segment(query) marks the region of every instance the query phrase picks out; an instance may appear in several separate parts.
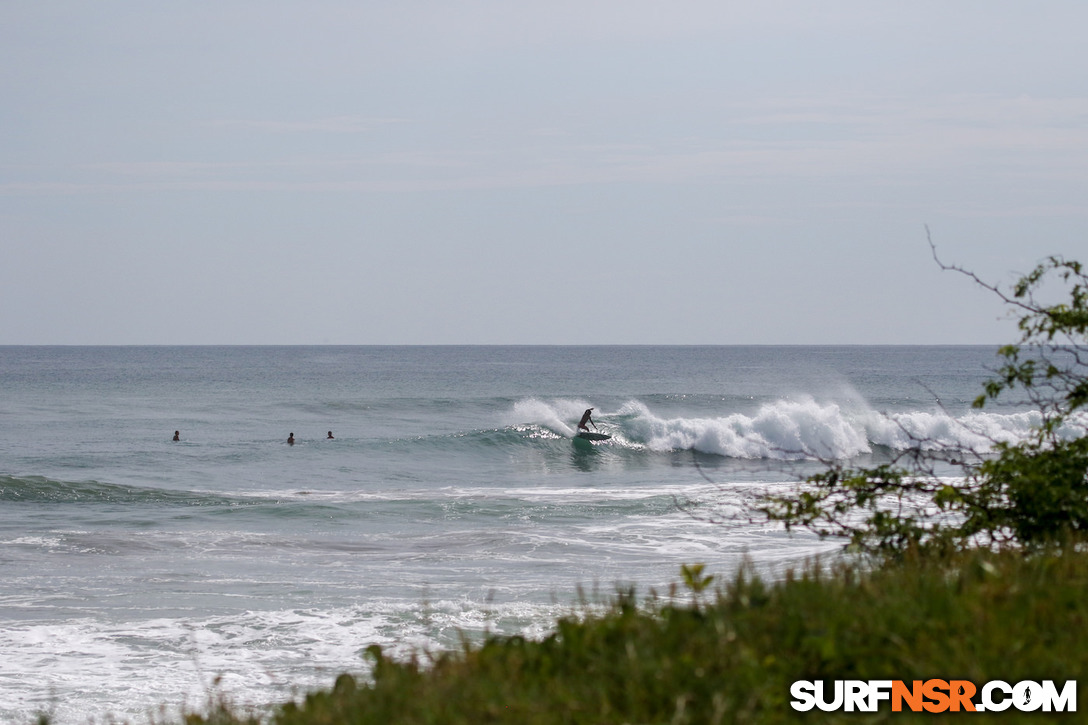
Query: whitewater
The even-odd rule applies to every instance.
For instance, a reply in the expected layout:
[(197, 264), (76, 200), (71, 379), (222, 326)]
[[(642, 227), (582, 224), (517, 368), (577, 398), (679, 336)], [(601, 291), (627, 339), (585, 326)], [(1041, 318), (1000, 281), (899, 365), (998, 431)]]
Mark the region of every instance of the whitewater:
[[(726, 577), (746, 560), (771, 577), (813, 555), (833, 555), (840, 544), (752, 519), (752, 506), (762, 494), (785, 490), (831, 461), (867, 464), (889, 459), (918, 439), (985, 451), (998, 442), (1022, 439), (1038, 420), (1028, 406), (1012, 401), (978, 410), (970, 406), (998, 361), (990, 347), (0, 347), (0, 721), (29, 724), (44, 712), (63, 725), (117, 717), (139, 722), (220, 696), (257, 708), (328, 686), (340, 671), (366, 676), (365, 648), (376, 643), (397, 656), (449, 648), (489, 632), (544, 636), (556, 619), (624, 587), (665, 596), (685, 563), (701, 562)], [(580, 414), (587, 408), (609, 440), (592, 444), (573, 439)]]

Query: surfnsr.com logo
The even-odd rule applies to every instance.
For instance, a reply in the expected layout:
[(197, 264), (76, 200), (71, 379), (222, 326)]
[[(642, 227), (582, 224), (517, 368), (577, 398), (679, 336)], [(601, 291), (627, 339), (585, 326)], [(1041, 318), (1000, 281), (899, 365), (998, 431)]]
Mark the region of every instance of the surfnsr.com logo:
[(804, 712), (817, 708), (822, 711), (877, 712), (885, 702), (891, 705), (891, 711), (933, 712), (1000, 712), (1012, 708), (1024, 712), (1076, 712), (1077, 689), (1075, 680), (1065, 681), (1060, 690), (1054, 681), (1023, 681), (1013, 684), (998, 680), (988, 682), (980, 688), (968, 680), (913, 680), (910, 684), (899, 680), (838, 680), (831, 683), (820, 681), (797, 681), (791, 684), (792, 709)]

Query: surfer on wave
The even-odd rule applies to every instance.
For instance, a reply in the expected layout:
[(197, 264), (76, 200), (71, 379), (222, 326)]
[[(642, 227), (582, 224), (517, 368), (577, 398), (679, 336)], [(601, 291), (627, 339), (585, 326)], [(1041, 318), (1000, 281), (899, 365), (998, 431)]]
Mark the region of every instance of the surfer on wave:
[(591, 414), (594, 409), (590, 408), (584, 412), (580, 421), (577, 426), (578, 430), (584, 430), (588, 432), (588, 428), (586, 424), (589, 423), (595, 430), (599, 430), (592, 419)]

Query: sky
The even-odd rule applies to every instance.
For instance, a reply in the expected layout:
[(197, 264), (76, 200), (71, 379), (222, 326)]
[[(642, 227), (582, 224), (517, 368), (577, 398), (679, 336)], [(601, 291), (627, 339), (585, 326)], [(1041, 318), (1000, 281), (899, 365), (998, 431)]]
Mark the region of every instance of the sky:
[(934, 262), (925, 227), (943, 260), (1005, 285), (1052, 253), (1088, 261), (1088, 3), (1078, 0), (644, 2), (226, 0), (165, 3), (56, 1), (0, 3), (0, 344), (989, 344), (1015, 341), (1015, 322), (995, 296)]

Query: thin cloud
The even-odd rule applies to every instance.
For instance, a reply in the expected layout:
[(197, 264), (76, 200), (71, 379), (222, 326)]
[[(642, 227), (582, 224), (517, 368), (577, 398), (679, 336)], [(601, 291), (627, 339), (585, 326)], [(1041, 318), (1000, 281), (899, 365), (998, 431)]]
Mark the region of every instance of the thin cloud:
[[(973, 96), (932, 97), (925, 104), (908, 97), (789, 97), (719, 106), (711, 111), (720, 122), (704, 126), (702, 135), (662, 136), (647, 142), (588, 143), (559, 125), (554, 134), (542, 135), (538, 124), (506, 124), (482, 143), (453, 129), (456, 119), (441, 121), (448, 133), (433, 149), (408, 148), (301, 154), (289, 157), (210, 162), (185, 160), (121, 161), (39, 169), (32, 180), (25, 167), (0, 190), (70, 193), (122, 189), (269, 189), (375, 191), (417, 191), (518, 188), (620, 183), (681, 183), (690, 181), (758, 179), (777, 180), (870, 178), (874, 184), (912, 183), (922, 175), (968, 173), (1013, 181), (1037, 179), (1084, 181), (1088, 159), (1088, 99)], [(305, 121), (218, 121), (217, 127), (259, 129), (272, 133), (312, 132), (335, 133), (358, 132), (381, 124), (404, 123), (404, 119), (345, 116)], [(589, 120), (589, 132), (614, 120), (601, 115)]]
[(407, 119), (397, 118), (383, 118), (348, 116), (337, 116), (326, 118), (293, 121), (248, 119), (225, 119), (206, 122), (206, 126), (216, 128), (236, 129), (274, 133), (334, 133), (347, 134), (368, 132), (380, 127), (395, 124), (408, 123)]

